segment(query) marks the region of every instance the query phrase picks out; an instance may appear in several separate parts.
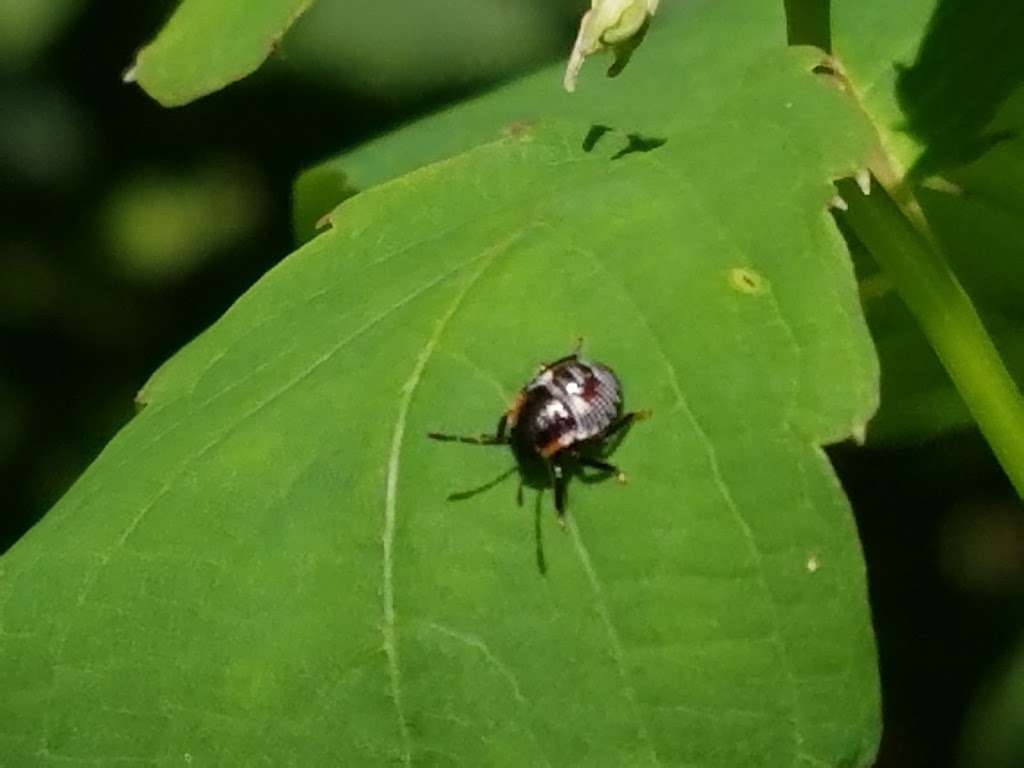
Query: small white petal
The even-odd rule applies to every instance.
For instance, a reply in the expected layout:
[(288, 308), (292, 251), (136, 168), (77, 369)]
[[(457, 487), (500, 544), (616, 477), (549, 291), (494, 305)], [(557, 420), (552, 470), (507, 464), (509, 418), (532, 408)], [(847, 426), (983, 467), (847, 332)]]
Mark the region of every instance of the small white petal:
[(583, 62), (586, 57), (608, 49), (612, 50), (618, 58), (623, 45), (643, 29), (647, 21), (657, 11), (659, 0), (592, 0), (590, 9), (582, 17), (579, 29), (563, 80), (564, 88), (570, 93), (574, 91)]

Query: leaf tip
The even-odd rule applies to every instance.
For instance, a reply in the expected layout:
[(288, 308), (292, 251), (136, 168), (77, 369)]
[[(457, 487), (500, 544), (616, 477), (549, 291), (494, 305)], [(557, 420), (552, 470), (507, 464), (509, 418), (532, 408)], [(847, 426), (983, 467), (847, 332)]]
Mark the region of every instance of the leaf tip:
[(150, 393), (147, 384), (135, 394), (133, 402), (136, 414), (140, 413), (149, 405), (150, 399)]
[(845, 199), (836, 192), (830, 199), (827, 206), (831, 209), (839, 210), (844, 212), (848, 210), (848, 205)]
[(315, 230), (318, 234), (333, 227), (334, 221), (333, 222), (334, 209), (317, 219), (314, 225)]
[(858, 169), (854, 177), (856, 182), (863, 195), (867, 196), (870, 195), (871, 189), (871, 176), (869, 171), (866, 167)]
[(921, 187), (934, 191), (956, 196), (964, 196), (964, 190), (962, 186), (940, 175), (935, 175), (924, 179), (921, 183)]

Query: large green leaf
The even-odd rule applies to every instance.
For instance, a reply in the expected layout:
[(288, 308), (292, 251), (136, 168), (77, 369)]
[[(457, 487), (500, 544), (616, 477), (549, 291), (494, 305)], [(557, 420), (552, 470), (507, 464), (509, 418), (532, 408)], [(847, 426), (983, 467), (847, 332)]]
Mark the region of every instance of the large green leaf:
[[(1024, 5), (990, 0), (910, 0), (900, 3), (871, 0), (859, 3), (836, 3), (832, 9), (833, 47), (857, 99), (875, 127), (891, 177), (887, 181), (910, 195), (988, 326), (1018, 381), (1024, 380), (1024, 316), (1020, 309), (1024, 304), (1024, 61), (1017, 42), (1024, 36)], [(937, 359), (894, 293), (875, 295), (866, 306), (884, 369), (882, 409), (871, 434), (887, 440), (926, 436), (947, 428), (971, 423), (970, 416)]]
[(310, 4), (313, 0), (261, 0), (243, 3), (236, 0), (182, 0), (180, 5), (153, 42), (140, 51), (130, 74), (151, 96), (166, 106), (178, 106), (217, 90), (248, 75), (260, 66), (288, 28)]
[[(650, 37), (619, 84), (602, 83), (602, 101), (574, 101), (575, 120), (548, 120), (359, 193), (331, 214), (332, 228), (293, 254), (248, 292), (218, 323), (167, 363), (144, 389), (145, 406), (50, 514), (0, 560), (1, 753), (19, 765), (65, 762), (488, 765), (866, 765), (872, 758), (880, 727), (875, 659), (859, 545), (847, 504), (820, 445), (862, 428), (877, 403), (877, 370), (844, 244), (827, 210), (832, 178), (857, 168), (871, 135), (843, 95), (813, 75), (814, 51), (785, 49), (782, 10), (754, 0), (694, 4)], [(492, 479), (513, 462), (506, 450), (426, 441), (430, 429), (487, 430), (537, 362), (565, 353), (577, 336), (621, 374), (630, 404), (655, 411), (614, 452), (630, 484), (573, 480), (567, 532), (532, 486), (527, 510), (514, 506), (514, 478), (459, 502), (446, 497)], [(696, 50), (706, 57), (699, 76), (684, 69)], [(615, 129), (596, 139), (591, 124), (613, 118)]]
[[(316, 222), (347, 196), (463, 150), (521, 130), (539, 120), (553, 118), (585, 121), (597, 127), (619, 127), (633, 134), (635, 146), (652, 146), (687, 121), (707, 122), (717, 110), (727, 110), (736, 91), (758, 76), (770, 79), (771, 74), (751, 72), (760, 57), (778, 51), (785, 28), (777, 8), (731, 14), (708, 7), (706, 1), (685, 8), (673, 3), (660, 8), (658, 17), (645, 42), (622, 75), (612, 81), (603, 76), (600, 56), (584, 69), (577, 92), (568, 97), (561, 83), (564, 65), (548, 68), (346, 151), (307, 170), (297, 179), (294, 192), (296, 232), (303, 241), (314, 233)], [(666, 86), (690, 100), (688, 104), (665, 98)], [(672, 25), (682, 24), (689, 33), (683, 46)], [(742, 40), (742, 51), (722, 52), (719, 47), (736, 45)], [(797, 112), (792, 119), (801, 124), (814, 118)], [(864, 127), (858, 122), (855, 127), (840, 128), (841, 134)], [(842, 167), (844, 173), (855, 169)]]

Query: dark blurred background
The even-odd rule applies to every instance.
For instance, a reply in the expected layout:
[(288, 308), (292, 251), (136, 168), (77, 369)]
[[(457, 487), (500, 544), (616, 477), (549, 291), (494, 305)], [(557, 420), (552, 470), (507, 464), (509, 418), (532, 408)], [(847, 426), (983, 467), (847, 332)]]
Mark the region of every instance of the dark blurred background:
[[(455, 27), (426, 41), (423, 2), (389, 0), (390, 13), (326, 3), (299, 23), (276, 58), (253, 77), (192, 105), (168, 111), (119, 78), (139, 46), (154, 35), (174, 4), (168, 0), (140, 4), (128, 14), (118, 3), (26, 0), (0, 8), (0, 504), (0, 553), (9, 547), (52, 505), (134, 411), (133, 396), (157, 366), (213, 321), (266, 270), (293, 248), (289, 187), (299, 171), (323, 157), (524, 70), (566, 56), (583, 3), (576, 0), (466, 0)], [(1024, 766), (1024, 733), (1000, 732), (1000, 712), (1024, 703), (1024, 510), (978, 433), (964, 430), (910, 445), (840, 446), (831, 451), (856, 512), (868, 560), (886, 706), (881, 766)]]

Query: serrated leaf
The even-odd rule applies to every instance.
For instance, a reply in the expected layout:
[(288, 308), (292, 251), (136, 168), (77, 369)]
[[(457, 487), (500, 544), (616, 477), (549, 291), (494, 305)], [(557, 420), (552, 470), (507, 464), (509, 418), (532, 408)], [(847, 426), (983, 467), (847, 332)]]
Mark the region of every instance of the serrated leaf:
[[(554, 118), (587, 122), (597, 129), (618, 127), (631, 133), (639, 145), (660, 140), (682, 124), (705, 121), (719, 109), (728, 115), (733, 94), (753, 75), (762, 58), (778, 52), (780, 35), (785, 37), (785, 25), (776, 8), (747, 8), (732, 18), (705, 2), (661, 6), (656, 23), (626, 69), (614, 80), (604, 77), (600, 61), (582, 74), (577, 91), (568, 98), (562, 87), (563, 66), (550, 67), (342, 153), (311, 168), (297, 179), (294, 191), (296, 232), (303, 241), (314, 233), (317, 222), (347, 196), (479, 144), (522, 131), (539, 120)], [(734, 56), (717, 51), (716, 46), (729, 39), (744, 40), (743, 52)], [(820, 61), (820, 52), (804, 48), (797, 54), (809, 69)], [(840, 136), (863, 129), (862, 123), (831, 126)], [(701, 30), (702, 35), (687, 35), (685, 46), (680, 44), (677, 29)], [(784, 96), (780, 108), (798, 110), (801, 106)], [(691, 102), (686, 104), (666, 98), (666, 88)], [(756, 76), (770, 81), (774, 73), (758, 70)], [(709, 66), (718, 87), (708, 88)], [(837, 164), (836, 175), (855, 171)]]
[(139, 52), (128, 78), (138, 82), (148, 94), (165, 106), (179, 106), (215, 91), (248, 75), (260, 66), (290, 26), (311, 4), (313, 0), (262, 0), (250, 3), (240, 3), (233, 0), (183, 0), (155, 39)]
[[(595, 140), (586, 110), (567, 123), (550, 120), (361, 192), (331, 214), (332, 228), (293, 254), (249, 291), (217, 324), (161, 368), (143, 392), (147, 405), (51, 513), (0, 561), (0, 671), (5, 681), (0, 752), (27, 766), (56, 760), (308, 764), (639, 765), (867, 765), (880, 728), (875, 659), (859, 546), (847, 503), (819, 444), (857, 430), (875, 409), (878, 376), (845, 247), (826, 208), (833, 176), (857, 165), (871, 135), (842, 95), (810, 73), (813, 56), (784, 48), (780, 10), (752, 0), (730, 0), (663, 28), (666, 44), (639, 51), (627, 74), (645, 57), (659, 64), (661, 117), (640, 91), (605, 91), (620, 124)], [(626, 486), (574, 478), (566, 533), (532, 486), (525, 510), (514, 505), (514, 477), (460, 502), (446, 499), (510, 468), (507, 451), (430, 442), (427, 430), (486, 431), (537, 363), (566, 352), (576, 337), (623, 376), (629, 404), (655, 413), (629, 433), (613, 456), (631, 478)], [(711, 53), (702, 78), (677, 78), (678, 57), (703, 44)], [(659, 127), (662, 143), (641, 152), (629, 135)]]
[[(872, 0), (855, 4), (836, 4), (832, 12), (833, 47), (857, 99), (874, 125), (892, 175), (890, 182), (912, 195), (928, 225), (978, 309), (1017, 381), (1024, 380), (1024, 348), (1020, 345), (1024, 323), (1021, 314), (1024, 256), (1024, 63), (1016, 44), (1024, 33), (1024, 5), (995, 2), (970, 3), (917, 0), (896, 4)], [(882, 409), (871, 435), (884, 440), (921, 439), (946, 429), (973, 424), (968, 411), (922, 335), (893, 294), (867, 304), (869, 319), (884, 365)]]

